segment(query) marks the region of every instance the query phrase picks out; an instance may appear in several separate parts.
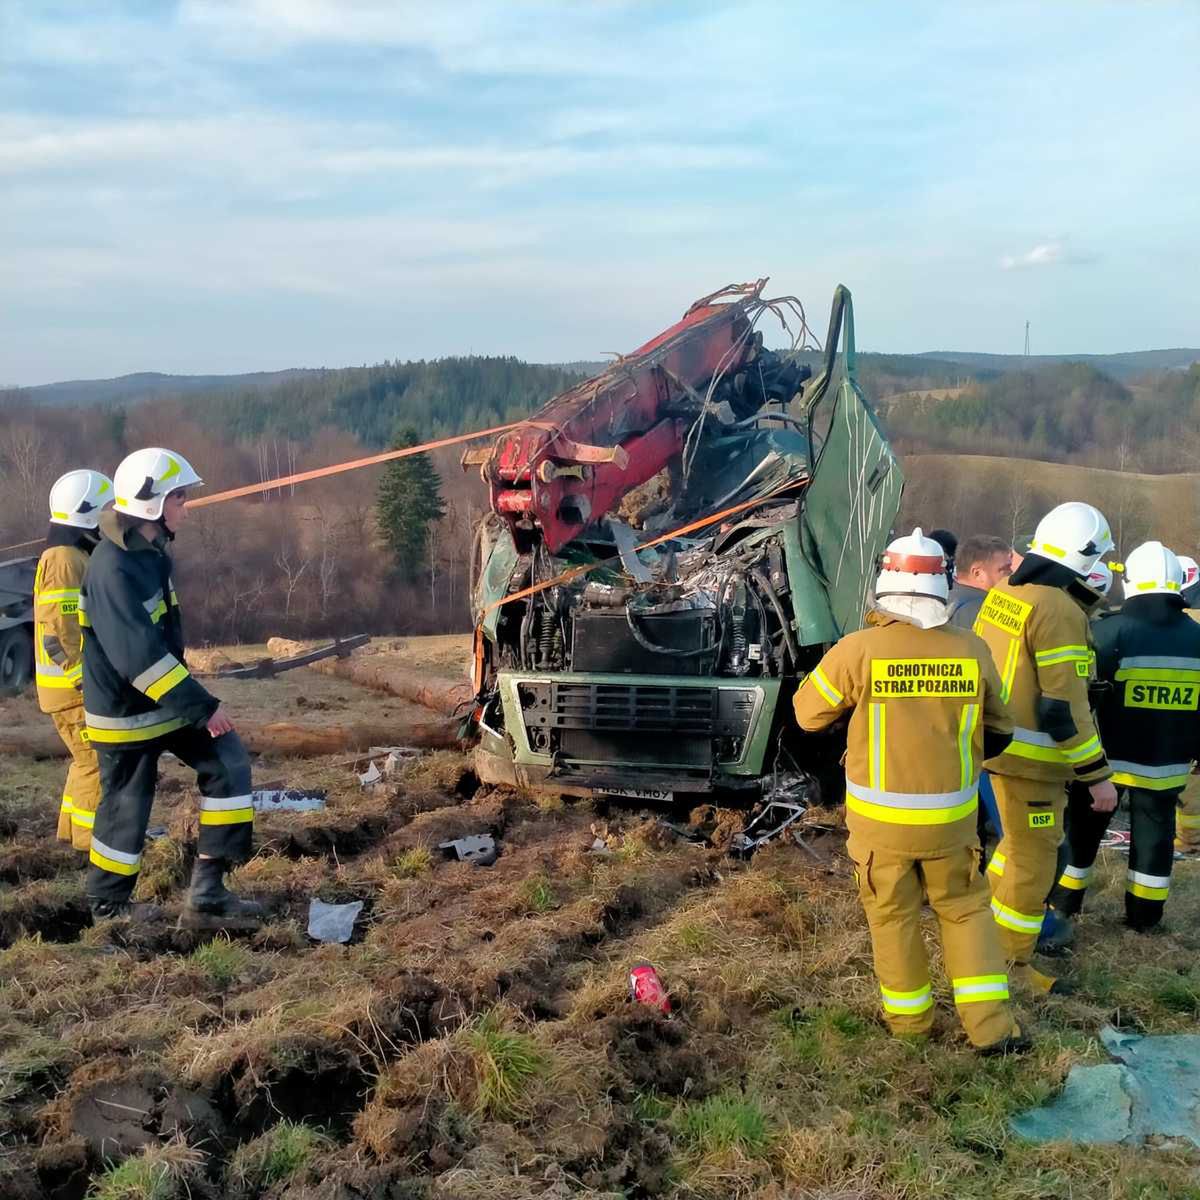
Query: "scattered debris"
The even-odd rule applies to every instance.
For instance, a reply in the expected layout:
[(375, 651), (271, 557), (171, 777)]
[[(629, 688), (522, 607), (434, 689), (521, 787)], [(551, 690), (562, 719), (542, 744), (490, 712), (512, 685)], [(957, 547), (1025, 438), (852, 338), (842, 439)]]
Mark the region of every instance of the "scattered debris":
[(347, 943), (352, 936), (354, 925), (364, 906), (362, 900), (343, 904), (329, 904), (314, 898), (310, 903), (307, 935), (317, 941), (328, 943)]
[(1061, 1095), (1050, 1104), (1012, 1117), (1011, 1126), (1016, 1134), (1034, 1142), (1069, 1141), (1091, 1144), (1142, 1144), (1153, 1138), (1183, 1139), (1200, 1148), (1200, 1035), (1143, 1036), (1107, 1027), (1100, 1032), (1101, 1041), (1118, 1062), (1091, 1067), (1073, 1066)]
[[(400, 768), (419, 756), (421, 752), (414, 747), (396, 746), (371, 746), (367, 752), (371, 759), (367, 771), (359, 774), (360, 784), (364, 787), (369, 787), (397, 774)], [(383, 756), (381, 763), (375, 760)]]
[(805, 803), (771, 800), (764, 807), (746, 826), (743, 831), (734, 835), (728, 846), (728, 852), (731, 857), (748, 859), (758, 847), (780, 835), (795, 823), (807, 812), (808, 807)]
[(326, 805), (327, 793), (323, 790), (279, 789), (260, 789), (252, 792), (252, 808), (259, 813), (289, 811), (304, 812), (322, 810)]
[(439, 843), (437, 848), (461, 862), (471, 862), (478, 866), (490, 866), (496, 861), (499, 852), (494, 838), (488, 834), (468, 836)]
[(638, 962), (629, 971), (629, 996), (631, 1001), (657, 1010), (666, 1016), (671, 1014), (671, 1004), (669, 996), (655, 968), (649, 962)]
[(367, 634), (359, 634), (343, 639), (336, 639), (333, 643), (281, 659), (265, 658), (250, 666), (233, 666), (216, 671), (216, 677), (223, 679), (254, 679), (271, 678), (280, 673), (331, 658), (348, 658), (353, 650), (366, 645), (371, 640)]

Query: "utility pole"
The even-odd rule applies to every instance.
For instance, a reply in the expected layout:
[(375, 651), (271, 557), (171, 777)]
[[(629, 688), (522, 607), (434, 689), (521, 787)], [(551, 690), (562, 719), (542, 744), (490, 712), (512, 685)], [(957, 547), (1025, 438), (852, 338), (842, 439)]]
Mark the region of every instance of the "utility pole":
[(1024, 358), (1030, 358), (1030, 321), (1026, 319), (1025, 326), (1024, 351)]

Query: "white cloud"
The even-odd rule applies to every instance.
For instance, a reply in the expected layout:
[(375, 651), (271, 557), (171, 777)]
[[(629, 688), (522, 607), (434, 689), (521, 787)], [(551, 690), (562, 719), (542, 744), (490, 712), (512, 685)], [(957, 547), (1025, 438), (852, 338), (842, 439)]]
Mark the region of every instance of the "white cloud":
[(1048, 267), (1081, 264), (1095, 261), (1095, 256), (1081, 251), (1070, 246), (1066, 237), (1046, 240), (1035, 245), (1022, 254), (1005, 254), (1000, 260), (1000, 265), (1005, 271), (1039, 267)]

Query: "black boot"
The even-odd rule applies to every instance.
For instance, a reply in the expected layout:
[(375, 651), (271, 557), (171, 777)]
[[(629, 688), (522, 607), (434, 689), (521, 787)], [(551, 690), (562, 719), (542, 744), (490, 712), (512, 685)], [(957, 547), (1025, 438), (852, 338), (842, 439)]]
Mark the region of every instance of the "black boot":
[(190, 925), (207, 926), (251, 925), (259, 923), (265, 914), (264, 906), (257, 902), (241, 899), (225, 887), (223, 877), (227, 864), (224, 859), (208, 858), (196, 858), (183, 915), (183, 922)]
[(104, 920), (114, 920), (128, 922), (132, 924), (150, 924), (162, 919), (164, 915), (162, 910), (154, 904), (126, 900), (104, 899), (89, 897), (89, 905), (94, 923)]

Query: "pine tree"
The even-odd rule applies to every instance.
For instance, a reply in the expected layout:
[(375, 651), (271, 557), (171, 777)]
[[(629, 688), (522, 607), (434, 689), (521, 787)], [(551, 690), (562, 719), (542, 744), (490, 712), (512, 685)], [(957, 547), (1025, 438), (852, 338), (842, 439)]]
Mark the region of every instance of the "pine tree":
[[(426, 562), (428, 527), (444, 515), (445, 509), (440, 490), (440, 480), (426, 453), (392, 461), (386, 468), (378, 488), (376, 508), (378, 523), (393, 557), (396, 573), (406, 580), (415, 580)], [(393, 443), (395, 450), (419, 444), (418, 434), (411, 427), (398, 431)]]

